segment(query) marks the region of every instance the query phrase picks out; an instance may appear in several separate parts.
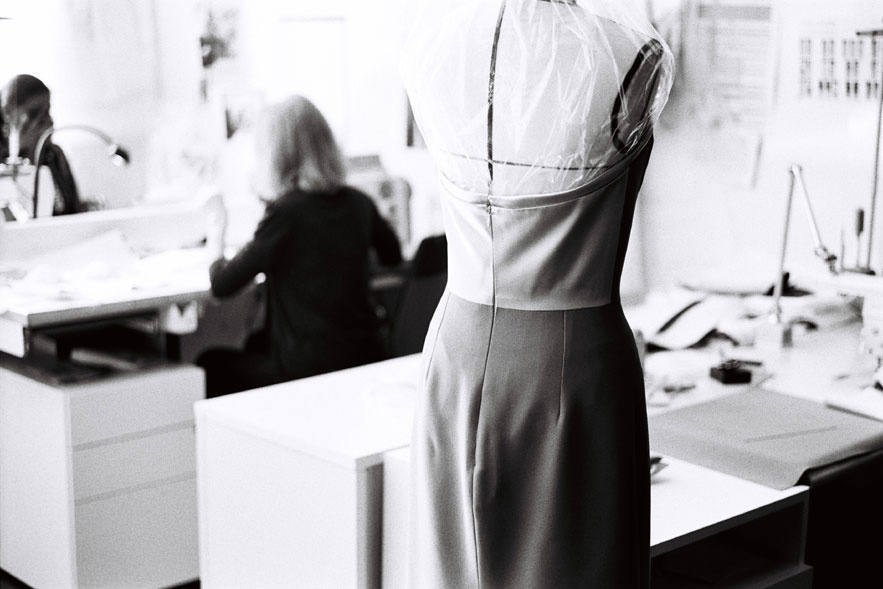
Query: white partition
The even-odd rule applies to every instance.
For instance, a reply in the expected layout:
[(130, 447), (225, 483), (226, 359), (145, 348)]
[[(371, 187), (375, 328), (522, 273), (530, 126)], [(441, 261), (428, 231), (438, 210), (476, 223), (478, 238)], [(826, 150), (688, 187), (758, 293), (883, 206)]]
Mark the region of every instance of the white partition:
[(70, 215), (33, 219), (20, 223), (0, 223), (0, 266), (8, 264), (19, 264), (25, 260), (64, 248), (112, 230), (120, 231), (128, 244), (136, 250), (154, 252), (194, 246), (206, 237), (209, 212), (222, 205), (220, 195), (212, 197), (207, 190), (206, 195), (185, 203), (136, 206), (125, 208), (93, 211)]

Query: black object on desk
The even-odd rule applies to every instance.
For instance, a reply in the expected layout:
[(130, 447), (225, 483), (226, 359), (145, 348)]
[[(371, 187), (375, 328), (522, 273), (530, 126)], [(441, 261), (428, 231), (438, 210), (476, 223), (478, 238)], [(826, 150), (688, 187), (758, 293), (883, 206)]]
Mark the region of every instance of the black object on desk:
[(743, 367), (740, 361), (734, 360), (726, 360), (714, 366), (710, 369), (710, 376), (716, 380), (724, 384), (743, 384), (751, 382), (752, 372), (748, 369)]
[(651, 477), (658, 473), (666, 467), (668, 466), (668, 463), (662, 461), (662, 457), (658, 455), (651, 455), (649, 459), (649, 471)]

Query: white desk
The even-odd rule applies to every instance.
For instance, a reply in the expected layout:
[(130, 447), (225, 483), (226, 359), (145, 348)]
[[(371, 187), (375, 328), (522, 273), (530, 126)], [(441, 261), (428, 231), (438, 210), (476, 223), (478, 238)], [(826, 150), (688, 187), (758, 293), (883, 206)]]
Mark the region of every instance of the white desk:
[[(880, 578), (877, 562), (881, 547), (878, 531), (883, 523), (883, 509), (878, 502), (883, 485), (881, 449), (866, 456), (814, 471), (809, 477), (811, 506), (807, 529), (806, 560), (813, 568), (815, 588), (864, 587), (878, 586)], [(762, 384), (765, 389), (818, 402), (855, 393), (872, 382), (873, 364), (871, 357), (859, 353), (859, 323), (843, 327), (796, 336), (794, 347), (781, 352), (767, 354), (766, 363), (775, 376)], [(683, 407), (697, 401), (711, 400), (710, 389), (703, 386), (698, 390), (676, 395), (670, 408)]]
[(205, 233), (206, 203), (191, 205), (123, 209), (0, 224), (0, 567), (38, 589), (64, 587), (117, 587), (154, 589), (194, 580), (198, 573), (193, 402), (204, 397), (203, 371), (193, 366), (152, 363), (152, 367), (68, 384), (53, 381), (38, 369), (27, 353), (34, 331), (62, 326), (73, 329), (89, 322), (150, 314), (158, 333), (192, 331), (196, 326), (198, 303), (210, 295), (205, 251), (174, 249), (198, 243)]
[(0, 223), (0, 351), (20, 357), (26, 354), (28, 331), (45, 327), (148, 312), (158, 312), (163, 332), (186, 333), (196, 329), (197, 303), (209, 298), (208, 255), (200, 248), (194, 248), (206, 234), (206, 221), (214, 207), (220, 206), (219, 196), (190, 204), (149, 207), (135, 207), (31, 220), (25, 223)]
[[(205, 587), (258, 586), (391, 587), (406, 586), (408, 490), (407, 455), (411, 425), (411, 400), (419, 374), (418, 355), (196, 403), (201, 582)], [(654, 483), (653, 556), (659, 563), (671, 562), (692, 547), (707, 548), (749, 537), (751, 543), (766, 547), (773, 564), (760, 571), (760, 586), (807, 587), (811, 572), (803, 563), (803, 545), (807, 498), (804, 487), (778, 491), (672, 459)]]
[[(778, 491), (672, 458), (665, 458), (669, 466), (655, 476), (651, 488), (651, 555), (654, 571), (653, 588), (702, 586), (702, 576), (727, 580), (726, 587), (779, 587), (778, 583), (791, 583), (788, 587), (810, 587), (811, 568), (802, 563), (808, 496), (806, 487), (794, 487), (785, 491)], [(409, 515), (408, 511), (410, 468), (409, 448), (388, 451), (384, 458), (382, 581), (383, 589), (408, 588)], [(707, 556), (714, 555), (721, 570), (708, 571), (701, 570), (706, 563), (690, 561), (697, 550)], [(751, 554), (752, 570), (745, 570), (744, 559), (737, 547), (745, 543), (757, 553)], [(664, 571), (676, 567), (686, 576), (675, 579), (671, 571), (667, 578)], [(688, 575), (696, 575), (692, 585)]]
[(175, 279), (173, 284), (159, 285), (150, 288), (117, 290), (110, 288), (103, 292), (90, 295), (68, 296), (36, 296), (12, 287), (0, 287), (0, 351), (22, 358), (27, 353), (29, 332), (41, 328), (156, 312), (160, 330), (170, 333), (187, 333), (195, 330), (198, 318), (198, 304), (210, 299), (210, 285), (206, 267), (202, 272), (187, 274), (183, 273)]
[(384, 452), (410, 444), (412, 401), (419, 375), (420, 355), (414, 355), (200, 402), (195, 405), (197, 436), (197, 471), (199, 506), (200, 580), (203, 587), (380, 587), (381, 508)]

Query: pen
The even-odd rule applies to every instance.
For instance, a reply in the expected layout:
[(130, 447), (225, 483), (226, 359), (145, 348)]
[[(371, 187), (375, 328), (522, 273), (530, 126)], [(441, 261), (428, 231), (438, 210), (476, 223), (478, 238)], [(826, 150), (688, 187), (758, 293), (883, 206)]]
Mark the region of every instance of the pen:
[(730, 361), (735, 362), (742, 365), (755, 366), (759, 366), (763, 365), (763, 362), (759, 360), (749, 359), (731, 358)]

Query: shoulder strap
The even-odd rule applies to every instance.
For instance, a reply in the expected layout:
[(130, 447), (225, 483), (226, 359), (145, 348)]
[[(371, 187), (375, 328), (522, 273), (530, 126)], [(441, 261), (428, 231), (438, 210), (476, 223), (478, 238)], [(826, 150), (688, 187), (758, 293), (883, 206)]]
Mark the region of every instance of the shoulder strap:
[(632, 65), (626, 74), (612, 109), (610, 126), (613, 145), (622, 153), (626, 153), (635, 146), (644, 133), (646, 124), (650, 120), (647, 111), (651, 104), (659, 82), (659, 68), (665, 52), (663, 45), (655, 39), (650, 39), (640, 49)]

